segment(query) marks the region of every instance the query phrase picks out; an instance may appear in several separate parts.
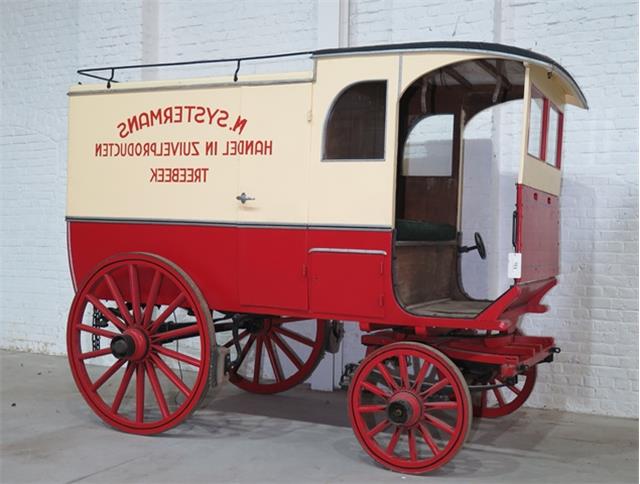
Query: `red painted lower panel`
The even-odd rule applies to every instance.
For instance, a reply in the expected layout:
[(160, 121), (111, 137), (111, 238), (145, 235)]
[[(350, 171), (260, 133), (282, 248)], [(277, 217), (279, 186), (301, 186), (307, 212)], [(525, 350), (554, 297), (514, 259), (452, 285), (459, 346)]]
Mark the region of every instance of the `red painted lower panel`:
[[(310, 284), (311, 312), (328, 312), (347, 315), (358, 318), (384, 317), (384, 256), (377, 254), (355, 254), (328, 252), (311, 252), (310, 257)], [(345, 271), (346, 266), (349, 270)]]
[(518, 216), (516, 250), (522, 254), (522, 271), (519, 283), (541, 280), (557, 276), (559, 272), (559, 202), (558, 197), (527, 186), (519, 184), (517, 188), (517, 210)]
[(128, 223), (68, 222), (68, 239), (72, 272), (77, 285), (81, 285), (84, 278), (89, 276), (96, 265), (101, 261), (114, 254), (130, 252), (148, 252), (167, 258), (186, 271), (202, 291), (204, 296), (212, 308), (237, 308), (239, 304), (237, 285), (237, 229), (233, 227), (214, 227), (191, 225), (176, 225)]
[(209, 306), (221, 311), (278, 315), (314, 319), (335, 319), (359, 321), (364, 325), (394, 325), (421, 328), (466, 328), (506, 330), (516, 324), (520, 313), (540, 308), (528, 305), (529, 299), (534, 300), (542, 292), (515, 286), (475, 319), (419, 317), (406, 311), (396, 301), (392, 278), (393, 231), (245, 227), (204, 225), (71, 221), (68, 225), (68, 239), (72, 272), (76, 283), (80, 283), (100, 261), (115, 254), (130, 252), (148, 252), (167, 258), (183, 269), (200, 288)]
[(306, 273), (307, 255), (307, 231), (303, 229), (283, 229), (247, 227), (237, 231), (239, 248), (238, 255), (238, 287), (240, 303), (244, 306), (281, 308), (307, 311), (308, 306), (308, 297)]

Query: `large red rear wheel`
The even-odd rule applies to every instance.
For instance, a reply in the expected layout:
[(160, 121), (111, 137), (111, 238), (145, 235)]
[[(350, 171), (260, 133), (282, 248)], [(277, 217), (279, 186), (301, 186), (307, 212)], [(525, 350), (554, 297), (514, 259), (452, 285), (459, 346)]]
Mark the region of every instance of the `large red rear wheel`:
[(354, 374), (348, 393), (349, 414), (354, 432), (366, 452), (381, 465), (396, 471), (415, 474), (421, 474), (437, 469), (451, 460), (461, 448), (468, 434), (472, 418), (470, 394), (462, 374), (450, 359), (434, 348), (415, 342), (399, 342), (384, 346), (368, 355)]
[(303, 321), (280, 318), (257, 318), (247, 324), (246, 328), (239, 333), (238, 340), (240, 347), (240, 356), (236, 353), (234, 340), (228, 342), (224, 345), (231, 350), (231, 360), (236, 362), (235, 368), (230, 372), (229, 381), (246, 391), (262, 394), (283, 392), (297, 385), (309, 377), (324, 355), (328, 322), (324, 320)]
[(107, 423), (123, 431), (138, 434), (154, 434), (170, 429), (185, 419), (196, 407), (209, 385), (208, 379), (212, 356), (213, 323), (203, 296), (188, 275), (170, 261), (152, 254), (133, 253), (112, 257), (101, 263), (81, 286), (74, 298), (68, 320), (67, 337), (68, 355), (72, 373), (79, 390), (94, 412)]

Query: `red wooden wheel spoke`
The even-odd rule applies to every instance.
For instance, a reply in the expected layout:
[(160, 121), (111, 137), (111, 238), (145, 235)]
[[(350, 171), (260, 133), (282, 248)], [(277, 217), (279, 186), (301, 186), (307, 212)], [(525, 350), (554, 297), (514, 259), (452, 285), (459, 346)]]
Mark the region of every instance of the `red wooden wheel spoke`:
[(136, 421), (140, 423), (144, 423), (144, 411), (145, 387), (144, 382), (145, 368), (143, 363), (137, 363), (136, 380)]
[(300, 359), (293, 351), (285, 341), (276, 333), (272, 331), (271, 338), (287, 357), (296, 367), (299, 371), (304, 365), (304, 364)]
[(263, 340), (262, 336), (257, 338), (256, 346), (254, 364), (253, 383), (255, 384), (259, 383), (260, 373), (261, 368), (262, 350)]
[(413, 461), (417, 461), (417, 456), (416, 441), (414, 432), (412, 428), (407, 429), (409, 445), (409, 452), (410, 460)]
[(140, 290), (137, 267), (133, 264), (128, 264), (129, 274), (129, 279), (131, 295), (131, 301), (133, 308), (133, 322), (137, 324), (142, 324), (142, 317), (140, 305)]
[(270, 339), (267, 336), (264, 341), (267, 352), (271, 366), (273, 370), (276, 381), (282, 381), (285, 379), (284, 377), (279, 359)]
[(93, 384), (91, 388), (94, 392), (96, 391), (112, 376), (123, 366), (126, 361), (127, 360), (119, 359), (101, 375)]
[(178, 307), (185, 299), (185, 293), (180, 293), (154, 321), (149, 329), (149, 333), (155, 333), (162, 323), (164, 323), (167, 317), (169, 317)]
[(114, 398), (111, 408), (114, 413), (117, 414), (119, 410), (122, 400), (126, 392), (135, 369), (135, 364), (128, 362), (126, 370), (119, 387)]
[[(244, 331), (240, 333), (239, 332), (238, 341), (242, 341), (245, 338), (250, 334), (248, 330), (244, 330)], [(230, 348), (233, 346), (234, 346), (234, 340), (232, 339), (223, 345), (225, 346), (223, 347)]]
[(434, 384), (425, 391), (421, 393), (421, 396), (425, 399), (426, 399), (434, 395), (443, 389), (450, 384), (447, 378), (443, 378), (443, 379)]
[(385, 419), (369, 430), (367, 434), (368, 437), (371, 438), (375, 437), (378, 434), (387, 428), (387, 427), (392, 424), (388, 421), (390, 420)]
[(152, 353), (150, 356), (152, 361), (165, 375), (187, 398), (191, 392), (191, 391), (188, 387), (171, 369), (161, 358)]
[(399, 370), (402, 384), (405, 389), (410, 389), (411, 387), (407, 366), (406, 358), (404, 354), (398, 355), (399, 366)]
[(361, 413), (373, 413), (382, 412), (386, 410), (387, 406), (385, 405), (362, 405), (358, 407), (358, 411)]
[(517, 395), (520, 395), (522, 391), (515, 386), (507, 383), (500, 379), (497, 380), (500, 382), (500, 383), (505, 385), (506, 387), (507, 388)]
[(425, 402), (424, 405), (425, 409), (432, 410), (440, 410), (455, 409), (458, 407), (458, 403), (455, 401), (437, 401), (433, 402)]
[(191, 325), (161, 333), (156, 333), (152, 335), (152, 338), (155, 343), (173, 339), (197, 336), (201, 333), (197, 323)]
[(159, 345), (153, 345), (152, 349), (161, 354), (166, 356), (183, 362), (191, 365), (198, 368), (201, 366), (201, 361), (197, 359), (190, 356), (173, 350)]
[(432, 452), (434, 456), (440, 455), (441, 450), (437, 445), (430, 433), (428, 429), (424, 424), (420, 423), (419, 425), (419, 429), (425, 442)]
[(313, 347), (316, 342), (304, 336), (287, 329), (280, 326), (273, 326), (273, 330), (278, 332), (285, 336), (286, 336), (305, 345)]
[(244, 347), (236, 364), (238, 368), (239, 368), (246, 357), (248, 353), (256, 338), (256, 336), (252, 334)]
[(159, 408), (161, 412), (163, 418), (169, 417), (170, 413), (166, 400), (156, 373), (154, 368), (151, 362), (148, 359), (146, 362), (146, 369), (151, 385), (153, 391)]
[(396, 381), (388, 371), (384, 363), (379, 363), (375, 368), (383, 377), (385, 381), (394, 392), (400, 389)]
[(151, 320), (152, 315), (156, 302), (161, 282), (162, 282), (162, 275), (159, 271), (155, 271), (147, 299), (142, 322), (143, 326), (147, 326)]
[(116, 282), (114, 280), (109, 274), (105, 274), (104, 278), (112, 294), (120, 312), (122, 316), (125, 320), (128, 325), (132, 325), (133, 323), (131, 316), (126, 306), (125, 302)]
[(126, 325), (97, 299), (96, 297), (91, 294), (86, 294), (86, 298), (94, 307), (97, 310), (115, 326), (122, 331), (126, 331)]
[(455, 429), (445, 422), (431, 414), (425, 414), (424, 419), (435, 427), (449, 434), (453, 434)]
[(380, 388), (368, 382), (363, 382), (362, 384), (362, 388), (386, 400), (392, 396)]
[(393, 455), (398, 441), (401, 434), (401, 432), (400, 427), (396, 427), (386, 449), (386, 453)]
[(102, 349), (93, 351), (85, 353), (81, 353), (79, 356), (80, 359), (83, 360), (94, 358), (111, 354), (111, 349), (109, 348), (104, 348)]
[(419, 391), (421, 389), (428, 370), (431, 366), (431, 364), (426, 361), (424, 361), (417, 374), (416, 377), (413, 388), (415, 391)]
[(79, 324), (75, 326), (78, 330), (105, 337), (110, 339), (118, 335), (118, 334), (111, 331), (105, 330), (101, 328), (90, 326), (83, 324)]
[(493, 388), (493, 392), (500, 407), (501, 406), (505, 406), (507, 404), (506, 403), (499, 388)]

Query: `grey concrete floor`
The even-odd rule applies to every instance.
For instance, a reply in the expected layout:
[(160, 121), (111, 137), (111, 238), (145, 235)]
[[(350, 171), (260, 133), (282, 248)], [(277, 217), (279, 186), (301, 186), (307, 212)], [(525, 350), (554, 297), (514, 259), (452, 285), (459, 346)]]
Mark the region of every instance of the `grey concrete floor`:
[(425, 477), (407, 476), (381, 469), (363, 452), (353, 435), (347, 419), (344, 392), (320, 393), (301, 387), (280, 395), (264, 396), (246, 394), (228, 384), (209, 407), (198, 411), (182, 425), (160, 436), (144, 437), (121, 433), (105, 426), (89, 409), (75, 388), (65, 358), (1, 351), (0, 356), (1, 382), (0, 415), (1, 483), (34, 482), (158, 483), (217, 482), (400, 482), (495, 483), (638, 482), (638, 421), (527, 409), (497, 420), (476, 420), (466, 446), (446, 467)]

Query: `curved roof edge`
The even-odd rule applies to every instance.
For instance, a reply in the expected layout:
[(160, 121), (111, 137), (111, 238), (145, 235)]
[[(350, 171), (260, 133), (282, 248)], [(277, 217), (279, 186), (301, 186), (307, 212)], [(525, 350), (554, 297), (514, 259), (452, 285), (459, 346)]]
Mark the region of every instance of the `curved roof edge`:
[(354, 47), (321, 49), (313, 52), (313, 57), (331, 56), (351, 54), (365, 54), (391, 52), (429, 51), (457, 51), (466, 52), (473, 51), (481, 53), (496, 54), (505, 57), (530, 62), (547, 67), (551, 71), (560, 75), (573, 92), (581, 107), (588, 109), (588, 104), (586, 98), (575, 80), (567, 70), (558, 63), (549, 57), (526, 49), (496, 43), (463, 41), (436, 41), (432, 42), (423, 42), (387, 44)]

